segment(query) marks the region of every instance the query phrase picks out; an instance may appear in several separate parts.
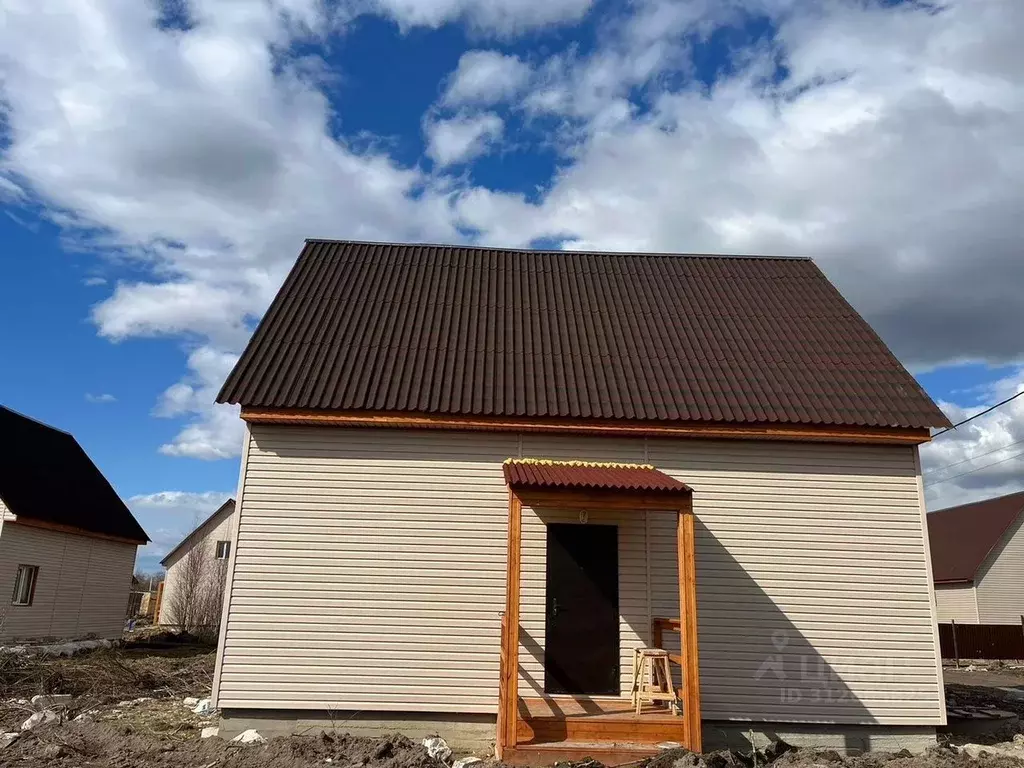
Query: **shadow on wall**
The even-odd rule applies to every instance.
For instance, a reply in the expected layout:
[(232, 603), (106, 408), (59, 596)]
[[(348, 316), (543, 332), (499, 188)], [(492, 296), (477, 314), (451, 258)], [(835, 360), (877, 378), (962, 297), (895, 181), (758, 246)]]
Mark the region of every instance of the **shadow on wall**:
[[(868, 734), (857, 727), (878, 726), (878, 713), (901, 709), (935, 708), (935, 660), (918, 659), (919, 671), (907, 670), (916, 663), (900, 655), (899, 640), (885, 635), (884, 620), (877, 627), (870, 617), (837, 613), (828, 609), (836, 593), (850, 588), (834, 574), (831, 584), (821, 584), (803, 599), (797, 612), (816, 626), (816, 642), (806, 635), (706, 527), (697, 520), (698, 611), (702, 710), (705, 747), (725, 746), (748, 750), (750, 730), (758, 740), (802, 736), (801, 743), (858, 752), (873, 748)], [(652, 589), (652, 616), (678, 616), (678, 596), (675, 568), (675, 541), (672, 535), (671, 554), (656, 564), (670, 571)], [(530, 670), (543, 669), (544, 649), (541, 641), (521, 627), (519, 672), (526, 685), (542, 692), (544, 683)], [(649, 644), (651, 631), (648, 621), (623, 617), (637, 635)], [(860, 691), (869, 691), (870, 702), (865, 704), (845, 680), (856, 677)], [(667, 633), (665, 645), (670, 651), (679, 652), (679, 634)], [(886, 739), (885, 748), (899, 748), (899, 735)], [(835, 663), (821, 655), (828, 648)], [(850, 630), (851, 622), (862, 628)]]

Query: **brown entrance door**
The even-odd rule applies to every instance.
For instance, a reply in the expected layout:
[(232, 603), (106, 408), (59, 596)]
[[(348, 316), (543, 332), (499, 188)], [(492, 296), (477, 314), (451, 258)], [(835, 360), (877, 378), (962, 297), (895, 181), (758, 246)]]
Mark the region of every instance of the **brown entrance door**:
[(619, 694), (619, 619), (618, 594), (617, 526), (607, 525), (549, 524), (547, 528), (547, 546), (545, 648), (545, 692), (553, 694)]

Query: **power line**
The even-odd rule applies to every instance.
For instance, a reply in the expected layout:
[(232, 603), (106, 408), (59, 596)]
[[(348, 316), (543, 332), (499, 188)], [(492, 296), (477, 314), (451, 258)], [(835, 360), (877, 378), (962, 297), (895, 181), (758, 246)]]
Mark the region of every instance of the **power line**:
[(929, 483), (929, 487), (934, 487), (941, 484), (988, 468), (1024, 456), (1024, 450), (1022, 452), (1014, 455), (968, 471), (939, 480), (935, 482)]
[(975, 419), (988, 413), (1017, 398), (1024, 394), (1024, 389), (1008, 398), (994, 405), (955, 424), (950, 427), (944, 429), (932, 436), (933, 439)]
[(994, 449), (987, 452), (966, 458), (962, 460), (929, 470), (923, 474), (923, 477), (966, 463), (974, 461), (997, 452), (1002, 451), (1024, 442), (1024, 438)]

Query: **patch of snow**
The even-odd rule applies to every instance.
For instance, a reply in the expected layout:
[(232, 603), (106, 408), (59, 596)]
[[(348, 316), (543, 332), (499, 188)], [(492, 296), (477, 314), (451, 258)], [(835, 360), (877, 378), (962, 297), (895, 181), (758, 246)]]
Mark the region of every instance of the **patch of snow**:
[(210, 727), (204, 727), (201, 731), (200, 738), (203, 739), (219, 736), (219, 726), (212, 726)]
[(198, 697), (185, 697), (182, 702), (185, 706), (191, 709), (198, 705), (200, 700)]
[(467, 768), (468, 766), (483, 762), (482, 759), (474, 756), (467, 756), (455, 761), (452, 766), (452, 768)]

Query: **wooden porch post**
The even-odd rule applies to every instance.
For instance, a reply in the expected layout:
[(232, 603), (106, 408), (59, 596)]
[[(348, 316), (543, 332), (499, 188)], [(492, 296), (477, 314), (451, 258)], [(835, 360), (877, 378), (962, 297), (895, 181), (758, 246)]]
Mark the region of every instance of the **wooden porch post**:
[(510, 489), (509, 503), (505, 612), (502, 619), (502, 627), (496, 748), (496, 757), (501, 760), (506, 749), (515, 749), (518, 714), (518, 677), (521, 552), (521, 523), (522, 503), (518, 496)]
[(699, 753), (702, 749), (696, 600), (696, 582), (694, 548), (694, 521), (692, 511), (692, 501), (688, 500), (677, 512), (677, 548), (679, 587), (680, 633), (684, 698), (684, 736), (686, 748)]

